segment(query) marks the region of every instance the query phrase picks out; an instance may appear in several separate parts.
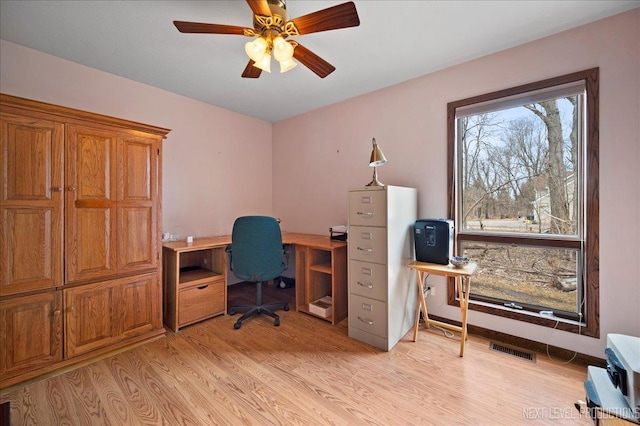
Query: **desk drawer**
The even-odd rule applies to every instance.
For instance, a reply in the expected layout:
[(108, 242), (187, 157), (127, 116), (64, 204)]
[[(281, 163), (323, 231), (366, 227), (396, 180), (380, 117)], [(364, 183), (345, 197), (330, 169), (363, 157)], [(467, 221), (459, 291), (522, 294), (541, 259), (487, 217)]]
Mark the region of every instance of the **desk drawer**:
[(372, 262), (380, 264), (386, 264), (387, 252), (387, 237), (385, 228), (351, 226), (349, 230), (349, 242), (348, 246), (349, 254), (349, 259), (359, 260), (367, 262)]
[(216, 279), (197, 286), (195, 286), (180, 290), (179, 295), (178, 323), (180, 327), (201, 320), (217, 315), (225, 313), (225, 279)]
[(349, 292), (355, 294), (375, 299), (382, 301), (386, 301), (387, 297), (387, 270), (385, 265), (354, 260), (350, 260), (348, 269), (350, 277), (349, 280)]
[(357, 295), (351, 294), (349, 300), (349, 324), (350, 326), (367, 332), (386, 339), (387, 329), (387, 318), (386, 303)]
[[(386, 196), (387, 194), (385, 190), (380, 190), (376, 191), (352, 191), (349, 195), (349, 225), (378, 226), (385, 226), (387, 219)], [(349, 234), (349, 239), (352, 237)]]

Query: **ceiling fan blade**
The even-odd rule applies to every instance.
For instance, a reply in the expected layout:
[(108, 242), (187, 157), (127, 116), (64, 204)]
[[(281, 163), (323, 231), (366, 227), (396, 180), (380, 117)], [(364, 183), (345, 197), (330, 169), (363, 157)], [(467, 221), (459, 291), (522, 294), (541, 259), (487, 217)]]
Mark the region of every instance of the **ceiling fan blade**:
[(348, 2), (312, 13), (291, 20), (297, 28), (300, 35), (318, 32), (357, 26), (360, 24), (359, 18), (355, 6), (354, 2)]
[(220, 34), (245, 35), (244, 34), (245, 27), (227, 25), (203, 23), (180, 21), (174, 21), (173, 23), (180, 32), (185, 33), (197, 33)]
[(255, 62), (254, 61), (250, 59), (242, 74), (243, 79), (244, 78), (259, 78), (261, 74), (262, 70), (261, 69), (254, 66), (253, 66)]
[(267, 0), (246, 0), (253, 13), (256, 15), (271, 16), (272, 14), (268, 4)]
[(298, 44), (294, 50), (294, 58), (307, 67), (321, 78), (323, 78), (335, 71), (335, 67), (302, 45)]

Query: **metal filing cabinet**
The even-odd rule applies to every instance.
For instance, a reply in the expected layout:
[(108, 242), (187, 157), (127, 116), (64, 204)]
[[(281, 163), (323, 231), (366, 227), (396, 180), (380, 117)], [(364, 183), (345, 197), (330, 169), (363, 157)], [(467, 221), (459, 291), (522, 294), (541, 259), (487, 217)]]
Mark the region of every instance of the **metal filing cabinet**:
[(391, 186), (354, 188), (349, 191), (348, 255), (349, 259), (349, 336), (386, 351), (390, 350), (413, 326), (416, 303), (415, 279), (414, 274), (406, 265), (413, 260), (412, 228), (417, 218), (417, 190), (413, 188)]

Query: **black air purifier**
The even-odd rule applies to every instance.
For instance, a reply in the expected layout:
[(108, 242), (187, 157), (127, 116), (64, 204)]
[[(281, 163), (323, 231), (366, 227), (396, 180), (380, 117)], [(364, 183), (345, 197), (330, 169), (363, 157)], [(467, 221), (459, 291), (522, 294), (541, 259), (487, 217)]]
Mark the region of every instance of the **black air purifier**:
[(446, 219), (420, 219), (415, 222), (414, 227), (414, 231), (415, 253), (417, 261), (447, 265), (453, 254), (454, 224), (452, 220)]

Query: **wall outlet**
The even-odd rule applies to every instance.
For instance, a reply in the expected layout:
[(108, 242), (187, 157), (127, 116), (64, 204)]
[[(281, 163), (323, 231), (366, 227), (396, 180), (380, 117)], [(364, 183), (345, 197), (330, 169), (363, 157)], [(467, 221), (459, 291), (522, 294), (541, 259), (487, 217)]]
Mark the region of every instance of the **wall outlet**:
[(427, 287), (426, 295), (427, 294), (429, 296), (435, 296), (435, 288), (431, 287)]

